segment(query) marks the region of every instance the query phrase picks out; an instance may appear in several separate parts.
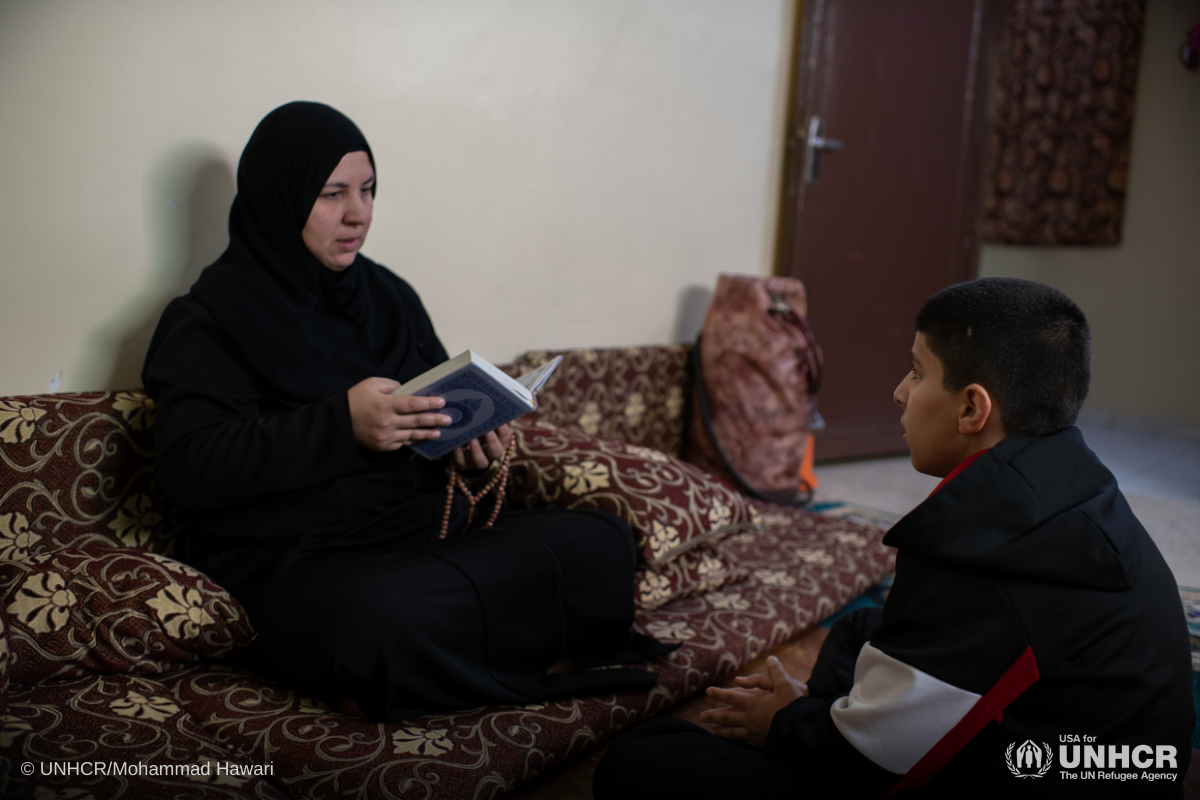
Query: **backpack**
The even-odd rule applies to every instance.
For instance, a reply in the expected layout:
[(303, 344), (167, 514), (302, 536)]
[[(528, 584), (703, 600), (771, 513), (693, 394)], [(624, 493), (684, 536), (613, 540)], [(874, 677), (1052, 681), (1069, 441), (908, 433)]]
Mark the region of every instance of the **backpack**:
[(816, 395), (820, 387), (823, 358), (806, 318), (807, 306), (804, 286), (797, 278), (721, 275), (691, 358), (693, 393), (686, 454), (686, 460), (722, 479), (746, 494), (776, 503), (801, 505), (807, 502), (818, 482), (812, 472), (813, 432), (825, 427), (817, 409)]

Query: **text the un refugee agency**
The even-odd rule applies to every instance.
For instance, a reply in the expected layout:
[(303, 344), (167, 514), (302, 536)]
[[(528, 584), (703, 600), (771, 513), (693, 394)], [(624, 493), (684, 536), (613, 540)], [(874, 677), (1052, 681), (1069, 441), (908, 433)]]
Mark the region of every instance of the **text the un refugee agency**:
[(1037, 779), (1051, 774), (1065, 780), (1146, 781), (1174, 781), (1180, 778), (1176, 747), (1172, 745), (1154, 744), (1104, 744), (1095, 736), (1083, 734), (1061, 734), (1056, 755), (1048, 743), (1029, 740), (1009, 744), (1004, 756), (1009, 770), (1016, 779)]

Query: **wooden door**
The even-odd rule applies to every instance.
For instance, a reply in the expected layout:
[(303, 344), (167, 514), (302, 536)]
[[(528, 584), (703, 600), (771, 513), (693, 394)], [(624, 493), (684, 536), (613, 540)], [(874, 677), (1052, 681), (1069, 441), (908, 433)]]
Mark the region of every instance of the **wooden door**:
[[(780, 272), (800, 278), (807, 287), (810, 322), (825, 354), (825, 372), (819, 402), (827, 428), (817, 436), (815, 455), (820, 460), (906, 451), (892, 391), (909, 367), (914, 316), (925, 299), (945, 286), (975, 277), (978, 249), (977, 230), (983, 143), (987, 36), (993, 10), (990, 0), (809, 0), (805, 4), (802, 41), (793, 78), (794, 100), (790, 116), (780, 240)], [(818, 135), (836, 149), (820, 150)]]

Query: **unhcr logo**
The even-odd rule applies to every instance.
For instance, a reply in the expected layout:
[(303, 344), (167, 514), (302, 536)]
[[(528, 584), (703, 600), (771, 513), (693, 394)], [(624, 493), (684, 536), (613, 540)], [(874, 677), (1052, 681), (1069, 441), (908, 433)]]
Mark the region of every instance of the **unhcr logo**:
[[(1040, 746), (1031, 740), (1027, 740), (1021, 744), (1011, 743), (1006, 751), (1006, 760), (1009, 770), (1015, 777), (1022, 778), (1028, 777), (1039, 778), (1044, 776), (1051, 768), (1053, 761), (1053, 756), (1050, 746), (1044, 743)], [(1016, 752), (1014, 765), (1014, 748)]]

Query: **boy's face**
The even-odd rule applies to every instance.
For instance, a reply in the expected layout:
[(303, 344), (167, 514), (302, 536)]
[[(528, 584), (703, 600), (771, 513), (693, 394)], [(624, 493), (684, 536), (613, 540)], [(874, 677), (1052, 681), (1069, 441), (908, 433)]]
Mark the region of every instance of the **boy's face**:
[(917, 332), (912, 352), (912, 368), (894, 392), (894, 401), (903, 409), (901, 423), (905, 430), (904, 440), (909, 448), (913, 467), (919, 472), (936, 477), (944, 477), (972, 452), (963, 452), (964, 443), (959, 433), (959, 414), (961, 402), (957, 394), (946, 390), (943, 385), (943, 365), (927, 346), (923, 333)]

